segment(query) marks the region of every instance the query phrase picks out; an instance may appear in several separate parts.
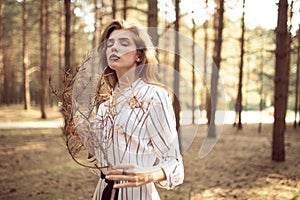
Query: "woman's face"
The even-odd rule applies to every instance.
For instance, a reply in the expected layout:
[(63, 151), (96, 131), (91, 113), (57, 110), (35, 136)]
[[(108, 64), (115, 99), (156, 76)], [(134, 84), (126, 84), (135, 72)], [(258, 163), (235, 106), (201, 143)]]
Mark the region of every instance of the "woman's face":
[(132, 67), (136, 67), (138, 59), (139, 59), (137, 54), (136, 45), (133, 39), (134, 35), (131, 31), (123, 30), (114, 30), (110, 35), (106, 43), (107, 46), (106, 53), (107, 62), (111, 69), (115, 70), (119, 78), (129, 71)]

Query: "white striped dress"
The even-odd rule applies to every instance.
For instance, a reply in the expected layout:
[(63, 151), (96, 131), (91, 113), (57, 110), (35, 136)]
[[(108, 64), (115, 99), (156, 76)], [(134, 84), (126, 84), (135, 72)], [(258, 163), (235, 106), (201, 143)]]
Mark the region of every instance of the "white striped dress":
[[(95, 121), (97, 145), (95, 147), (95, 154), (100, 166), (115, 166), (121, 164), (131, 164), (143, 167), (160, 166), (164, 171), (168, 180), (161, 183), (156, 183), (156, 185), (167, 189), (171, 189), (183, 182), (184, 174), (182, 159), (179, 149), (174, 112), (171, 99), (167, 91), (161, 87), (146, 83), (142, 80), (138, 79), (120, 95), (114, 103), (112, 101), (114, 93), (110, 99), (99, 106), (97, 116)], [(138, 199), (143, 200), (160, 199), (154, 183), (151, 183), (138, 187), (119, 189), (118, 200), (129, 200)], [(104, 189), (106, 185), (105, 180), (100, 178), (93, 197), (94, 200), (100, 200)]]

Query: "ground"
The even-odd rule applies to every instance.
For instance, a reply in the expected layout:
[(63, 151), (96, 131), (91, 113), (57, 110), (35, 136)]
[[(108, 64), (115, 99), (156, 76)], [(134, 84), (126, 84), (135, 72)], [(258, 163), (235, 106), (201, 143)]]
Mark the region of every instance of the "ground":
[[(295, 130), (288, 123), (285, 139), (286, 149), (286, 162), (271, 162), (272, 124), (262, 124), (263, 129), (261, 133), (257, 132), (258, 124), (244, 124), (243, 130), (238, 131), (231, 125), (224, 126), (219, 140), (211, 152), (203, 159), (199, 159), (199, 150), (206, 132), (206, 126), (202, 125), (196, 132), (196, 126), (182, 126), (181, 139), (191, 141), (191, 146), (184, 141), (186, 149), (183, 154), (185, 170), (185, 182), (173, 190), (159, 190), (162, 199), (171, 200), (181, 199), (206, 200), (228, 200), (232, 199), (245, 200), (300, 200), (300, 133), (299, 128)], [(0, 129), (0, 199), (18, 200), (29, 199), (34, 200), (91, 199), (98, 178), (87, 169), (76, 164), (67, 153), (61, 134), (61, 129), (57, 128), (37, 129), (30, 128), (24, 129)], [(30, 121), (42, 121), (38, 110), (22, 111), (22, 106), (2, 107), (0, 109), (0, 121), (5, 123)], [(60, 120), (58, 109), (50, 108), (46, 111), (50, 114), (47, 121)]]

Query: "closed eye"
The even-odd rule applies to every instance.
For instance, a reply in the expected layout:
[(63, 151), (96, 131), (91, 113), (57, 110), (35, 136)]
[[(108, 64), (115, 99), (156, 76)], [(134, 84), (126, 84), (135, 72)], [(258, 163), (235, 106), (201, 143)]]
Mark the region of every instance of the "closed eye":
[(121, 44), (123, 46), (129, 46), (130, 44), (130, 43), (126, 41), (122, 41)]
[(114, 41), (110, 40), (111, 41), (107, 41), (106, 46), (108, 47), (112, 47), (114, 43)]
[(131, 43), (129, 39), (127, 38), (120, 38), (119, 41), (122, 46), (129, 46)]
[[(131, 41), (127, 38), (119, 38), (118, 43), (119, 41), (119, 44), (126, 47), (126, 46), (130, 46), (131, 45)], [(114, 45), (115, 41), (114, 39), (108, 39), (106, 43), (107, 48), (108, 47), (112, 47)]]

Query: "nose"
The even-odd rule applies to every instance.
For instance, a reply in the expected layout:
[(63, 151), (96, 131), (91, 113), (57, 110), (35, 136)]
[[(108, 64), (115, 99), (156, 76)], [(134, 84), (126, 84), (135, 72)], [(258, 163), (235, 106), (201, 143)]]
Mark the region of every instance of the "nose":
[(118, 52), (118, 48), (116, 43), (114, 43), (110, 48), (111, 52)]
[(118, 51), (116, 47), (114, 46), (112, 47), (111, 48), (112, 53), (113, 52), (117, 52)]

